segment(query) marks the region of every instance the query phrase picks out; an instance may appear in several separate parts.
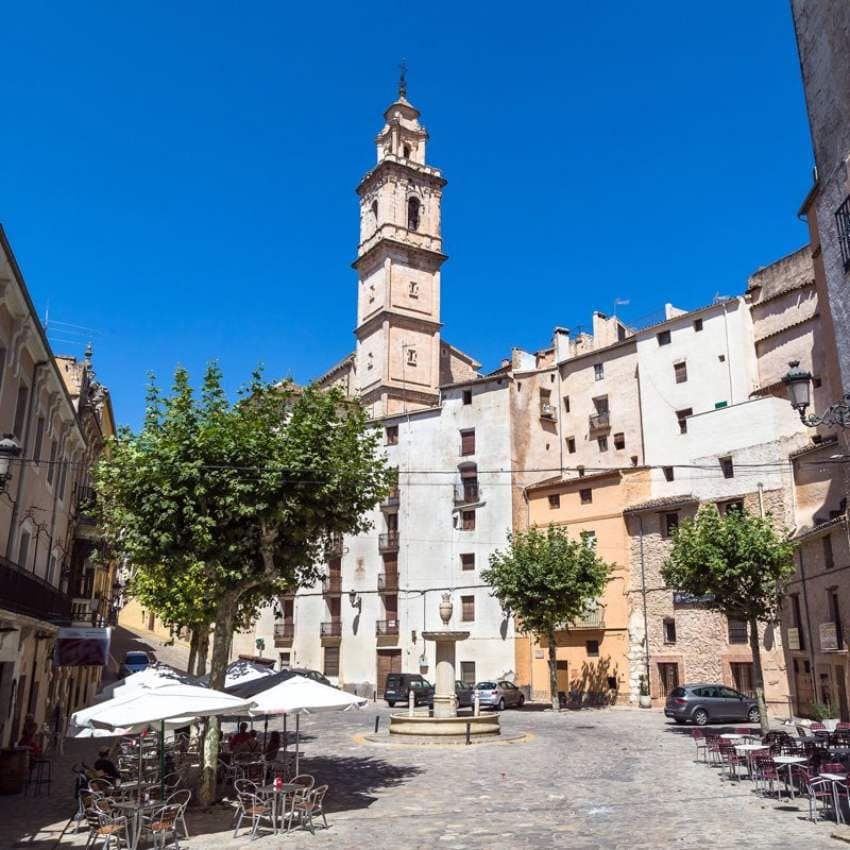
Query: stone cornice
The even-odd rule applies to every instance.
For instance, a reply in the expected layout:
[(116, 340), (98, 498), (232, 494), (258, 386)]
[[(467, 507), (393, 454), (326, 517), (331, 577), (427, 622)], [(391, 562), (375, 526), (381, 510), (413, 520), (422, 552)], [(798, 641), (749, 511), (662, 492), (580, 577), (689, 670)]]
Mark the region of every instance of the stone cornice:
[(373, 314), (364, 322), (355, 328), (354, 333), (358, 339), (372, 332), (387, 318), (394, 320), (397, 325), (426, 326), (436, 332), (442, 327), (442, 323), (437, 321), (403, 313), (387, 308), (382, 308)]
[(439, 169), (417, 163), (407, 159), (403, 159), (392, 154), (388, 154), (371, 170), (365, 174), (355, 189), (358, 195), (362, 197), (374, 181), (386, 173), (394, 173), (440, 188), (444, 187), (447, 183)]
[(436, 270), (449, 258), (444, 253), (386, 237), (384, 236), (351, 263), (352, 268), (357, 269), (368, 260), (374, 258), (375, 254), (383, 248), (387, 250), (393, 249), (412, 252), (429, 261)]

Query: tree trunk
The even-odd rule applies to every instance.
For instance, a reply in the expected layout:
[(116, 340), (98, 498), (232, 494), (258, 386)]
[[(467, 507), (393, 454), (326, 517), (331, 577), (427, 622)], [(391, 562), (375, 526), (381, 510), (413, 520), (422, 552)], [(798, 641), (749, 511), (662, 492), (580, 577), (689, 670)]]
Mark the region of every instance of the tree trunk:
[[(238, 599), (238, 594), (228, 593), (223, 596), (219, 603), (216, 614), (210, 670), (209, 685), (211, 689), (218, 690), (223, 689), (232, 640)], [(219, 752), (220, 734), (220, 723), (218, 717), (210, 717), (207, 733), (204, 741), (202, 773), (199, 794), (201, 806), (208, 806), (215, 800), (217, 789), (217, 782), (216, 778)], [(208, 630), (204, 635), (205, 643), (209, 641)]]
[(751, 617), (748, 622), (749, 626), (749, 640), (752, 653), (753, 665), (753, 677), (760, 718), (760, 724), (762, 735), (766, 734), (769, 730), (769, 723), (764, 693), (764, 682), (760, 646), (758, 622), (755, 618)]
[(554, 631), (547, 636), (548, 644), (548, 662), (550, 678), (550, 688), (551, 702), (553, 711), (557, 711), (561, 708), (558, 693), (556, 646), (556, 641)]
[(198, 645), (198, 652), (195, 675), (198, 676), (203, 676), (206, 674), (209, 640), (209, 624), (205, 624), (200, 631)]
[(199, 632), (197, 628), (193, 628), (191, 631), (190, 645), (187, 666), (187, 673), (194, 676), (195, 666), (198, 648)]

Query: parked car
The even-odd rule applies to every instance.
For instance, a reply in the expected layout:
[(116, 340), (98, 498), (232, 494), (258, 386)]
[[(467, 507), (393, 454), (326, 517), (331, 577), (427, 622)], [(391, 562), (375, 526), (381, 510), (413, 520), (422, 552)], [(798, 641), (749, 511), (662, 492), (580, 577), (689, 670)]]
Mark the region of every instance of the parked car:
[(119, 674), (123, 678), (137, 672), (141, 672), (156, 662), (150, 653), (143, 651), (131, 651), (126, 653), (123, 661), (120, 667)]
[(455, 683), (455, 689), (457, 700), (457, 708), (473, 707), (475, 689), (473, 687), (458, 679)]
[(665, 716), (673, 719), (678, 725), (690, 721), (699, 726), (703, 726), (710, 722), (746, 721), (752, 723), (760, 722), (760, 714), (756, 700), (726, 686), (708, 683), (699, 683), (676, 687), (666, 699)]
[(288, 672), (310, 679), (324, 685), (337, 688), (321, 672), (306, 668), (287, 668)]
[(491, 708), (501, 711), (508, 707), (520, 707), (524, 704), (525, 698), (523, 692), (512, 683), (505, 680), (487, 681), (477, 683), (475, 687), (479, 695), (479, 703), (481, 708)]
[(419, 674), (389, 673), (387, 675), (384, 692), (384, 699), (391, 708), (397, 703), (407, 702), (409, 691), (413, 688), (415, 705), (429, 705), (433, 704), (434, 687)]

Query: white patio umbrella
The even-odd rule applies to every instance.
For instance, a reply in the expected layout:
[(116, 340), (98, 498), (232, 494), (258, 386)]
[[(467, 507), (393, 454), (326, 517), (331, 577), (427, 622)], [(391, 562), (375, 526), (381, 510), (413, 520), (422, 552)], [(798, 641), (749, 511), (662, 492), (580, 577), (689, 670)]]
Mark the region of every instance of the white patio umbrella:
[[(270, 666), (243, 659), (240, 659), (229, 664), (226, 670), (224, 688), (226, 689), (236, 685), (273, 675), (275, 671)], [(209, 684), (209, 674), (200, 678), (199, 683), (204, 684)]]
[(142, 686), (154, 686), (171, 682), (202, 686), (207, 684), (202, 680), (164, 664), (160, 664), (146, 668), (141, 672), (134, 673), (103, 688), (94, 699), (97, 703), (116, 697), (128, 695), (132, 690)]
[(246, 713), (253, 705), (253, 700), (241, 699), (216, 690), (166, 680), (130, 689), (131, 692), (92, 706), (72, 715), (71, 723), (79, 727), (89, 727), (110, 730), (137, 728), (141, 730), (157, 723), (160, 727), (160, 740), (161, 762), (163, 757), (163, 743), (166, 719), (184, 724), (195, 717), (235, 713)]
[(254, 705), (249, 712), (251, 716), (284, 715), (294, 714), (296, 719), (296, 774), (299, 768), (300, 754), (299, 740), (300, 715), (320, 712), (341, 711), (362, 707), (368, 703), (366, 699), (320, 683), (299, 675), (295, 675), (253, 696)]

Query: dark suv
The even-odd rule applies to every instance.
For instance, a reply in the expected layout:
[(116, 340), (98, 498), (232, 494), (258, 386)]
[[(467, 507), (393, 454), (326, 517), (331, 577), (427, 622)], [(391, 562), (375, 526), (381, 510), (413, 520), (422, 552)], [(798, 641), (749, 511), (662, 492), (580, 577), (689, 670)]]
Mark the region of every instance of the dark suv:
[(760, 722), (760, 714), (756, 700), (726, 686), (707, 683), (698, 683), (675, 688), (666, 699), (665, 716), (680, 724), (691, 721), (700, 727), (710, 722), (746, 721), (752, 723)]
[(393, 707), (396, 703), (407, 702), (409, 691), (413, 689), (415, 705), (429, 705), (433, 704), (434, 688), (428, 681), (418, 674), (391, 673), (387, 675), (384, 692), (384, 698), (389, 706)]

